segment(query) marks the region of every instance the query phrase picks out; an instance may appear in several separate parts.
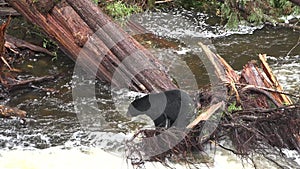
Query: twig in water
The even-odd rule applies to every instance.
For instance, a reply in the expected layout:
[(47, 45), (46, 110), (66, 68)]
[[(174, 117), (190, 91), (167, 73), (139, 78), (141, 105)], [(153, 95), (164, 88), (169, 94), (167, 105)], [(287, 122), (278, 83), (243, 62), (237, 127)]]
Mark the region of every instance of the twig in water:
[(286, 56), (289, 56), (292, 51), (300, 44), (300, 37), (299, 35), (298, 41), (290, 50), (287, 54)]

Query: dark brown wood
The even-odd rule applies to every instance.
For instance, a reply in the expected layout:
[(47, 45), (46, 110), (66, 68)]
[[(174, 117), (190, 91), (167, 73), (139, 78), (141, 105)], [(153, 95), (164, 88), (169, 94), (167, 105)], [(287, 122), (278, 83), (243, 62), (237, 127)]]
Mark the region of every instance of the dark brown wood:
[(290, 1), (299, 6), (300, 6), (300, 0), (290, 0)]
[(6, 1), (5, 3), (5, 0), (0, 0), (0, 16), (2, 17), (11, 16), (20, 15), (19, 13), (10, 6), (9, 5)]
[(3, 57), (5, 53), (5, 35), (6, 29), (8, 26), (10, 22), (11, 18), (9, 17), (7, 21), (0, 26), (0, 53), (1, 57)]
[(0, 7), (0, 16), (3, 17), (7, 16), (11, 16), (14, 15), (12, 16), (20, 15), (17, 11), (10, 7)]
[[(156, 58), (129, 35), (125, 32), (95, 5), (90, 0), (72, 1), (62, 1), (57, 4), (50, 4), (46, 14), (38, 8), (32, 1), (20, 0), (8, 0), (9, 4), (26, 18), (39, 26), (58, 43), (63, 51), (73, 59), (76, 60), (80, 51), (84, 59), (83, 66), (88, 70), (93, 66), (98, 66), (99, 70), (98, 78), (114, 84), (119, 87), (126, 87), (127, 83), (134, 82), (130, 86), (133, 90), (145, 92), (164, 90), (177, 88), (170, 78), (163, 69), (162, 66)], [(121, 74), (120, 79), (111, 80), (117, 68)], [(138, 71), (147, 65), (153, 69)], [(99, 59), (102, 59), (100, 65), (98, 65)], [(98, 36), (92, 36), (96, 32)], [(85, 45), (84, 51), (81, 49)], [(111, 46), (112, 43), (116, 45)]]
[(5, 42), (5, 47), (10, 49), (11, 50), (15, 52), (16, 51), (20, 48), (26, 48), (36, 52), (39, 52), (47, 54), (52, 56), (54, 54), (52, 53), (46, 49), (42, 47), (38, 46), (35, 45), (28, 42), (14, 37), (6, 34), (5, 37), (6, 41)]
[[(264, 83), (265, 81), (266, 80), (262, 78), (262, 74), (258, 68), (257, 66), (258, 66), (256, 61), (249, 61), (244, 67), (241, 74), (240, 83), (245, 84), (249, 84), (254, 86), (271, 88), (271, 84), (267, 83), (267, 84)], [(269, 108), (270, 108), (268, 101), (269, 100), (265, 97), (257, 97), (257, 95), (253, 96), (249, 96), (249, 94), (255, 94), (253, 93), (265, 95), (265, 93), (258, 93), (251, 88), (253, 90), (244, 90), (242, 89), (240, 93), (245, 95), (244, 96), (241, 100), (242, 100), (242, 105), (244, 109), (248, 109), (252, 107)], [(280, 104), (281, 105), (282, 105), (280, 100), (277, 106)], [(246, 94), (245, 91), (249, 91), (250, 92)]]
[(50, 75), (49, 76), (45, 76), (34, 78), (29, 79), (25, 80), (13, 80), (13, 82), (12, 82), (9, 84), (8, 84), (7, 88), (11, 89), (10, 88), (18, 87), (16, 88), (28, 85), (29, 86), (35, 84), (41, 83), (47, 81), (53, 80), (57, 77), (56, 76)]
[(12, 69), (8, 63), (5, 58), (5, 35), (6, 29), (8, 26), (10, 22), (10, 18), (11, 20), (10, 16), (7, 21), (1, 25), (0, 26), (0, 83), (5, 84), (5, 74), (3, 70), (7, 69), (3, 66), (5, 65), (10, 69)]

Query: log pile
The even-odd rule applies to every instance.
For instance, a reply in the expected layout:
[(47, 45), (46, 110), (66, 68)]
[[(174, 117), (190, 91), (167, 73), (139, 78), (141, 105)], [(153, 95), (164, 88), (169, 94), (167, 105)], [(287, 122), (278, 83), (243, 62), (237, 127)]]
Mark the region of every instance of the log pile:
[[(224, 123), (222, 127), (227, 129), (230, 128), (230, 133), (233, 143), (236, 147), (236, 151), (240, 153), (246, 153), (251, 150), (261, 147), (260, 143), (261, 141), (280, 148), (287, 148), (296, 150), (300, 152), (300, 130), (299, 105), (294, 104), (288, 93), (284, 92), (282, 88), (266, 61), (266, 55), (259, 55), (260, 65), (256, 62), (252, 61), (245, 65), (239, 78), (239, 81), (234, 81), (235, 87), (238, 93), (234, 94), (242, 109), (231, 113), (226, 113), (225, 118), (228, 124)], [(296, 95), (294, 99), (299, 99)]]
[[(212, 57), (213, 65), (220, 65), (225, 71), (226, 75), (226, 79), (223, 84), (226, 86), (229, 92), (226, 107), (217, 128), (209, 137), (200, 135), (202, 129), (206, 122), (210, 121), (210, 116), (215, 113), (219, 113), (216, 110), (221, 107), (222, 102), (203, 109), (201, 114), (187, 127), (191, 129), (188, 133), (181, 133), (186, 135), (181, 142), (174, 146), (170, 146), (168, 151), (151, 157), (144, 160), (142, 154), (147, 153), (143, 147), (138, 147), (133, 142), (138, 139), (145, 140), (143, 146), (149, 149), (154, 149), (160, 144), (167, 145), (174, 135), (170, 130), (170, 134), (163, 139), (163, 143), (147, 142), (147, 138), (156, 136), (167, 130), (163, 129), (149, 129), (139, 131), (128, 143), (128, 157), (134, 165), (140, 166), (146, 161), (159, 161), (166, 165), (166, 159), (171, 159), (185, 162), (191, 165), (190, 157), (205, 151), (204, 146), (208, 144), (214, 143), (224, 149), (239, 155), (246, 157), (257, 150), (262, 151), (271, 147), (286, 148), (300, 152), (300, 105), (294, 103), (290, 97), (294, 97), (294, 101), (300, 97), (285, 93), (266, 62), (266, 55), (259, 55), (259, 61), (251, 61), (245, 65), (239, 76), (225, 60), (209, 51), (204, 49), (206, 53), (207, 57)], [(225, 138), (230, 140), (233, 147), (226, 147), (218, 143)], [(211, 99), (214, 93), (204, 92), (201, 95)], [(221, 67), (215, 66), (216, 71)], [(202, 44), (202, 48), (206, 48)]]
[[(15, 9), (26, 18), (33, 23), (39, 26), (51, 37), (57, 42), (62, 50), (75, 61), (80, 53), (83, 59), (81, 66), (87, 71), (93, 71), (90, 67), (96, 67), (100, 73), (96, 74), (98, 78), (119, 87), (130, 87), (132, 90), (144, 92), (152, 92), (177, 88), (172, 81), (172, 79), (167, 75), (162, 66), (157, 59), (134, 39), (124, 31), (106, 15), (91, 0), (83, 0), (79, 1), (65, 0), (54, 3), (51, 1), (39, 1), (35, 2), (23, 0), (8, 0), (7, 2)], [(122, 76), (116, 80), (112, 80), (117, 69)], [(141, 70), (136, 67), (140, 65), (151, 68), (140, 71)]]
[[(81, 65), (84, 71), (95, 73), (95, 69), (91, 70), (91, 67), (96, 69), (97, 73), (96, 76), (101, 80), (111, 83), (120, 88), (129, 88), (133, 90), (147, 93), (152, 92), (178, 88), (164, 70), (163, 67), (155, 57), (134, 39), (124, 31), (106, 15), (101, 10), (101, 9), (89, 0), (73, 1), (64, 0), (62, 1), (54, 1), (50, 0), (40, 1), (12, 0), (7, 0), (10, 5), (27, 19), (40, 27), (59, 44), (60, 48), (70, 57), (75, 61), (80, 54), (83, 59)], [(19, 81), (13, 77), (12, 72), (17, 71), (7, 61), (4, 57), (5, 50), (4, 46), (8, 48), (13, 52), (18, 53), (17, 48), (27, 48), (31, 50), (41, 52), (51, 55), (53, 54), (47, 50), (5, 34), (5, 29), (9, 23), (2, 25), (0, 35), (0, 53), (2, 54), (0, 64), (1, 69), (0, 78), (1, 85), (10, 90), (16, 87), (20, 87), (25, 86), (30, 87), (34, 86), (29, 84), (39, 83), (47, 80), (56, 78), (56, 76), (48, 76)], [(113, 80), (113, 75), (120, 75)], [(49, 90), (44, 88), (39, 88), (44, 91)], [(8, 70), (4, 72), (2, 68)], [(12, 115), (14, 113), (7, 113)]]

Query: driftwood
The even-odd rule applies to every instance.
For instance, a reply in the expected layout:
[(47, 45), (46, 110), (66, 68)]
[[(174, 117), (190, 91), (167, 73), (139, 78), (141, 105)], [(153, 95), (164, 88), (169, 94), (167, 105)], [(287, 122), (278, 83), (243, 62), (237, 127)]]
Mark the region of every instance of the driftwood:
[(245, 65), (239, 79), (234, 80), (234, 87), (236, 89), (241, 100), (240, 104), (243, 109), (230, 114), (226, 113), (227, 120), (222, 125), (226, 131), (230, 130), (229, 133), (236, 148), (236, 152), (243, 154), (247, 154), (251, 150), (260, 149), (267, 144), (281, 148), (285, 148), (294, 149), (300, 151), (299, 128), (300, 128), (299, 107), (293, 103), (288, 94), (284, 92), (282, 88), (266, 61), (266, 55), (259, 55), (261, 66), (255, 61), (251, 61)]
[(5, 33), (6, 29), (8, 26), (10, 22), (11, 18), (9, 17), (7, 21), (0, 26), (0, 53), (1, 57), (4, 57), (5, 51)]
[[(1, 57), (0, 64), (0, 82), (3, 86), (6, 80), (6, 78), (4, 73), (3, 73), (6, 69), (5, 65), (10, 69), (12, 69), (8, 63), (5, 58), (5, 37), (4, 39), (6, 29), (9, 24), (10, 20), (10, 17), (7, 21), (0, 26), (0, 59)], [(6, 117), (4, 118), (15, 116), (23, 118), (26, 116), (26, 112), (21, 110), (17, 108), (12, 108), (7, 106), (1, 105), (0, 106), (0, 117)]]
[[(189, 159), (196, 153), (205, 153), (205, 144), (214, 143), (222, 148), (226, 150), (245, 157), (254, 152), (260, 153), (276, 165), (283, 167), (266, 156), (267, 150), (272, 147), (293, 149), (300, 152), (300, 105), (295, 105), (289, 96), (294, 96), (290, 95), (283, 91), (267, 63), (264, 55), (259, 55), (261, 62), (260, 68), (257, 61), (251, 61), (244, 66), (241, 75), (237, 75), (235, 72), (225, 60), (211, 52), (201, 44), (200, 45), (210, 59), (215, 68), (216, 72), (222, 68), (225, 72), (227, 78), (219, 77), (230, 92), (228, 94), (228, 101), (221, 120), (217, 128), (208, 137), (207, 135), (200, 137), (201, 130), (206, 122), (210, 121), (209, 117), (213, 114), (218, 112), (223, 103), (221, 102), (212, 105), (205, 111), (198, 116), (188, 127), (190, 129), (188, 133), (181, 133), (185, 136), (182, 141), (165, 152), (154, 156), (149, 159), (143, 159), (143, 149), (136, 146), (129, 141), (128, 145), (128, 157), (134, 165), (140, 166), (145, 161), (158, 161), (167, 165), (165, 160), (168, 158), (175, 160), (183, 161), (189, 164), (194, 164)], [(144, 144), (141, 145), (155, 149), (161, 144), (168, 145), (174, 137), (171, 131), (163, 140), (159, 140), (159, 143), (155, 142), (147, 142), (147, 137), (154, 137), (162, 132), (166, 133), (165, 129), (157, 129), (149, 130), (140, 130), (132, 139), (141, 139)], [(226, 147), (219, 143), (220, 140), (230, 137), (233, 147)], [(201, 96), (211, 101), (214, 93), (204, 92)]]
[[(207, 46), (206, 46), (200, 42), (199, 41), (199, 45), (203, 50), (209, 62), (208, 64), (212, 65), (214, 68), (216, 77), (218, 78), (217, 82), (223, 85), (225, 85), (228, 80), (225, 75), (224, 68), (222, 61), (224, 61), (225, 60), (220, 60), (219, 57), (209, 50)], [(193, 128), (202, 121), (205, 121), (209, 119), (212, 115), (224, 110), (225, 106), (225, 100), (224, 98), (222, 99), (217, 99), (216, 103), (210, 106), (205, 112), (200, 114), (196, 119), (187, 126), (187, 128), (191, 129)], [(217, 96), (213, 96), (218, 94), (215, 93), (213, 95), (212, 97), (216, 97)], [(212, 101), (215, 98), (211, 98)], [(219, 84), (215, 84), (213, 85), (217, 85)]]
[(18, 88), (41, 82), (55, 78), (55, 76), (47, 76), (29, 79), (27, 80), (18, 80), (14, 78), (13, 74), (10, 72), (19, 71), (10, 66), (10, 65), (7, 60), (6, 49), (5, 47), (9, 47), (10, 49), (15, 51), (17, 47), (20, 48), (28, 48), (35, 51), (43, 52), (49, 54), (51, 54), (48, 50), (29, 43), (24, 41), (5, 34), (5, 31), (10, 22), (10, 16), (7, 21), (3, 24), (0, 27), (0, 59), (1, 57), (0, 64), (0, 70), (1, 68), (0, 77), (0, 81), (1, 85), (7, 88), (7, 90), (11, 90), (14, 88)]
[(3, 66), (5, 65), (10, 69), (12, 69), (6, 60), (5, 51), (5, 32), (7, 27), (8, 27), (10, 21), (10, 17), (7, 21), (0, 26), (0, 71), (1, 69), (0, 76), (0, 82), (3, 83), (5, 77), (4, 73), (3, 73), (6, 68)]
[(26, 114), (26, 112), (17, 108), (13, 108), (8, 106), (0, 105), (0, 117), (4, 117), (6, 118), (15, 116), (16, 117), (25, 118)]
[[(263, 69), (265, 73), (268, 78), (263, 78), (265, 79), (269, 79), (272, 85), (274, 86), (269, 86), (271, 85), (266, 82), (268, 81), (264, 82), (266, 87), (273, 88), (277, 91), (282, 92), (283, 90), (282, 86), (281, 86), (272, 72), (271, 68), (269, 66), (266, 61), (266, 55), (261, 55), (260, 53), (259, 58), (260, 60), (262, 65), (262, 69)], [(273, 95), (278, 101), (289, 105), (293, 103), (289, 97), (287, 95), (283, 94), (277, 95), (273, 94)], [(278, 99), (277, 97), (278, 95)]]
[(3, 17), (7, 16), (11, 16), (20, 15), (19, 13), (10, 6), (9, 6), (7, 2), (4, 1), (6, 0), (0, 0), (0, 16), (4, 16)]
[[(46, 76), (45, 76), (33, 78), (25, 80), (9, 79), (8, 80), (3, 82), (2, 85), (6, 87), (9, 90), (14, 90), (18, 88), (22, 88), (26, 87), (37, 88), (37, 87), (33, 85), (41, 83), (43, 82), (52, 80), (56, 79), (56, 76), (50, 75)], [(38, 88), (44, 91), (53, 91), (51, 90), (52, 89), (48, 89)]]
[[(156, 58), (125, 32), (96, 6), (89, 0), (74, 1), (68, 0), (57, 3), (43, 2), (43, 4), (22, 0), (8, 0), (9, 4), (26, 18), (39, 26), (51, 37), (57, 41), (63, 51), (75, 61), (84, 44), (87, 48), (82, 53), (84, 59), (83, 66), (88, 70), (92, 67), (98, 67), (98, 61), (102, 59), (99, 69), (98, 77), (105, 81), (110, 82), (120, 87), (126, 87), (127, 83), (131, 83), (130, 88), (137, 91), (147, 92), (171, 89), (177, 88), (168, 76)], [(112, 81), (112, 78), (117, 68), (122, 75), (119, 79)], [(140, 71), (136, 66), (143, 67), (147, 64), (152, 70), (144, 70)], [(98, 31), (96, 37), (90, 38), (96, 31)]]
[(51, 56), (53, 56), (53, 53), (52, 53), (48, 50), (44, 48), (30, 43), (20, 39), (14, 37), (6, 34), (5, 37), (5, 47), (9, 49), (14, 52), (14, 53), (19, 54), (18, 50), (21, 49), (25, 48), (35, 52), (39, 52), (47, 54)]

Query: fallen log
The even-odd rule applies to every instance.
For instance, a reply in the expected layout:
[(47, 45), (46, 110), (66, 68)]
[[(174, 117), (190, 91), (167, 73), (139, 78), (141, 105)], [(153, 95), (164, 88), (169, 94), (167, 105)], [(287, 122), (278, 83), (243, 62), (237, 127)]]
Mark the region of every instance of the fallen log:
[[(127, 87), (129, 83), (131, 89), (138, 91), (146, 92), (173, 89), (177, 88), (165, 71), (157, 59), (125, 32), (95, 5), (90, 0), (72, 1), (63, 1), (56, 3), (49, 1), (41, 3), (34, 3), (30, 1), (22, 0), (8, 0), (9, 4), (26, 18), (39, 26), (51, 37), (56, 40), (63, 51), (75, 61), (80, 53), (84, 59), (83, 63), (86, 70), (91, 70), (91, 67), (97, 67), (99, 72), (96, 77), (120, 87)], [(117, 69), (120, 74), (120, 79), (112, 81)], [(152, 70), (146, 69), (142, 69), (146, 64)], [(95, 32), (97, 36), (90, 38)], [(98, 63), (101, 59), (101, 63), (98, 68)], [(138, 65), (142, 71), (137, 68)]]

